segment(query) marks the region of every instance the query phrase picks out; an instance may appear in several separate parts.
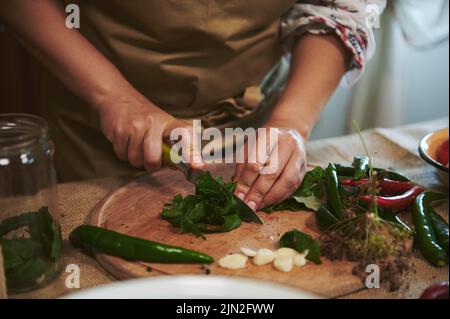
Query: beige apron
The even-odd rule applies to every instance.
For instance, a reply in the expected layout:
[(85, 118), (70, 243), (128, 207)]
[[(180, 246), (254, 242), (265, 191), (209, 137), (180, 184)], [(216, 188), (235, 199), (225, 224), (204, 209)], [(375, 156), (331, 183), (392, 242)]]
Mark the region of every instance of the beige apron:
[[(280, 59), (282, 53), (278, 35), (280, 18), (296, 0), (135, 0), (131, 1), (117, 0), (71, 0), (66, 3), (78, 3), (81, 13), (81, 32), (109, 59), (115, 64), (131, 84), (155, 104), (174, 116), (181, 118), (200, 118), (205, 126), (244, 126), (258, 115), (261, 103), (260, 82)], [(50, 123), (51, 134), (56, 146), (55, 158), (59, 179), (63, 181), (129, 174), (135, 171), (124, 162), (117, 159), (110, 144), (101, 134), (97, 113), (51, 77), (47, 75), (42, 82), (42, 105)]]

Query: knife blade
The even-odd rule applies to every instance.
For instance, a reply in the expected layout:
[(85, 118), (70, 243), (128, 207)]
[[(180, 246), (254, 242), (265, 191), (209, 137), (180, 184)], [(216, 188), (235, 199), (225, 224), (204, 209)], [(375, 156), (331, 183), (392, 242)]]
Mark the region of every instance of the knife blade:
[[(178, 164), (176, 164), (172, 161), (171, 156), (172, 149), (167, 143), (163, 143), (163, 152), (162, 161), (164, 165), (174, 168), (182, 172), (187, 180), (194, 185), (197, 180), (204, 172), (203, 170), (193, 169), (186, 163), (182, 161), (180, 156), (177, 152), (173, 152), (172, 155), (179, 160), (177, 160)], [(257, 214), (244, 202), (238, 197), (234, 194), (231, 194), (236, 202), (242, 220), (249, 222), (254, 222), (259, 224), (263, 224), (263, 222)], [(215, 183), (226, 193), (230, 192), (222, 185), (214, 179)]]

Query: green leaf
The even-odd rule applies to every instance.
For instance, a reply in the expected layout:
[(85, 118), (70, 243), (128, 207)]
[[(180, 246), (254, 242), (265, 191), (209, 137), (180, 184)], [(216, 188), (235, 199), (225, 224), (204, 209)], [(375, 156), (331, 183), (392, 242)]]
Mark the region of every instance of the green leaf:
[(279, 247), (287, 247), (292, 248), (301, 253), (305, 252), (305, 250), (310, 250), (306, 258), (307, 259), (317, 264), (321, 264), (322, 263), (320, 259), (321, 255), (320, 247), (320, 243), (316, 240), (314, 240), (311, 236), (300, 231), (294, 229), (285, 233), (279, 240)]
[[(29, 212), (6, 219), (0, 223), (0, 244), (2, 247), (8, 288), (19, 289), (37, 284), (47, 272), (51, 272), (52, 263), (60, 256), (62, 243), (61, 234), (59, 226), (53, 219), (47, 207), (42, 207), (36, 212)], [(30, 238), (19, 238), (15, 237), (7, 239), (3, 237), (14, 231), (25, 227)]]
[(281, 203), (274, 205), (266, 207), (261, 211), (263, 211), (267, 213), (271, 213), (277, 211), (301, 211), (306, 209), (306, 205), (305, 207), (304, 204), (300, 203), (291, 197)]
[(306, 173), (300, 186), (292, 196), (281, 203), (264, 208), (263, 211), (269, 213), (276, 211), (293, 211), (312, 210), (317, 211), (322, 204), (323, 203), (322, 196), (324, 185), (324, 169), (320, 167), (317, 167)]
[(323, 202), (322, 200), (314, 196), (305, 197), (295, 196), (294, 194), (293, 199), (294, 199), (299, 203), (304, 205), (306, 207), (311, 210), (316, 211), (322, 206)]
[(314, 169), (306, 173), (302, 182), (302, 183), (298, 189), (294, 194), (295, 196), (300, 197), (311, 197), (309, 196), (320, 197), (321, 195), (321, 186), (324, 175), (324, 169), (321, 167), (315, 167)]
[(42, 258), (38, 257), (27, 260), (24, 264), (19, 267), (12, 268), (5, 271), (6, 279), (8, 288), (13, 287), (17, 289), (23, 289), (40, 283), (44, 279), (46, 274), (51, 270), (51, 265)]
[(2, 247), (2, 251), (4, 260), (4, 265), (5, 269), (10, 269), (22, 266), (28, 260), (38, 255), (41, 248), (38, 242), (31, 239), (14, 238), (12, 239), (0, 239), (0, 246)]
[(221, 232), (227, 232), (232, 230), (240, 226), (242, 222), (241, 219), (238, 214), (234, 214), (232, 215), (228, 215), (222, 218), (224, 219), (224, 220), (222, 224), (218, 226), (213, 226), (215, 225), (209, 226), (205, 226), (207, 227), (203, 230), (206, 232), (214, 233)]

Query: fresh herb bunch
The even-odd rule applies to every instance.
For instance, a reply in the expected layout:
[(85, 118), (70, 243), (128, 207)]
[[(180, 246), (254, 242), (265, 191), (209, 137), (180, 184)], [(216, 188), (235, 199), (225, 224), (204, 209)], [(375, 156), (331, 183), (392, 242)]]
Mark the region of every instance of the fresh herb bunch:
[(221, 177), (214, 179), (209, 172), (206, 172), (198, 178), (195, 185), (195, 195), (189, 195), (184, 197), (180, 195), (175, 196), (171, 203), (166, 204), (160, 216), (176, 227), (179, 227), (183, 233), (192, 233), (198, 236), (204, 237), (204, 233), (213, 233), (230, 231), (240, 226), (242, 221), (239, 215), (239, 210), (233, 195), (236, 184), (232, 182), (225, 183)]

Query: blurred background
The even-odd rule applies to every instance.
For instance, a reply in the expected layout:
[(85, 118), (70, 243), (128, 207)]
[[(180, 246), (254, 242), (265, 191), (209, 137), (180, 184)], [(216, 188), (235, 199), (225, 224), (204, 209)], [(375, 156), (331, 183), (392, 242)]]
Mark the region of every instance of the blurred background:
[[(356, 119), (362, 128), (399, 126), (405, 124), (447, 117), (449, 112), (449, 0), (401, 0), (391, 2), (380, 22), (380, 28), (376, 29), (377, 51), (375, 56), (368, 66), (362, 79), (353, 87), (341, 86), (334, 95), (322, 116), (312, 136), (313, 139), (344, 135), (351, 132), (351, 121)], [(10, 33), (0, 25), (0, 112), (27, 112), (39, 114), (40, 106), (36, 104), (34, 97), (39, 88), (39, 74), (45, 71), (40, 66)]]

